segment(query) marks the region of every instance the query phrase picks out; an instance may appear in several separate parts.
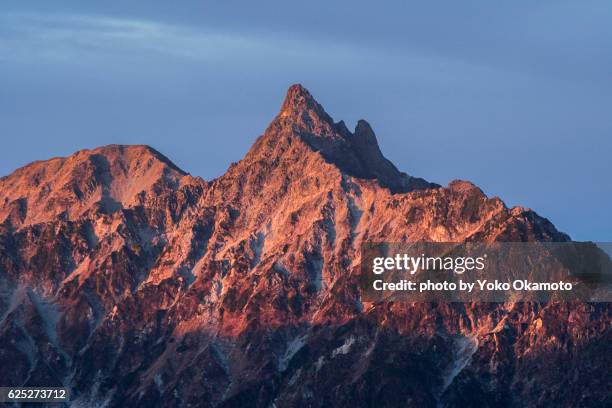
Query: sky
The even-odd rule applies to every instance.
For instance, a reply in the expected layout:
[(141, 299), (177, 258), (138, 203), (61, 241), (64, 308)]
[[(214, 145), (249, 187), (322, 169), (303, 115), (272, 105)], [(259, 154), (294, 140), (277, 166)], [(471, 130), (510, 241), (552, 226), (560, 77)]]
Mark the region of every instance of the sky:
[(108, 144), (149, 144), (166, 155), (184, 170), (209, 180), (222, 175), (231, 162), (239, 161), (277, 113), (287, 88), (294, 83), (303, 83), (336, 121), (342, 119), (352, 128), (361, 117), (373, 126), (384, 154), (402, 171), (445, 185), (454, 178), (473, 181), (488, 195), (501, 197), (509, 206), (519, 205), (534, 209), (576, 240), (612, 241), (612, 183), (606, 178), (612, 174), (612, 23), (611, 1), (425, 1), (318, 1), (298, 2), (276, 1), (106, 1), (102, 2), (2, 0), (0, 8), (0, 175), (5, 175), (30, 162)]

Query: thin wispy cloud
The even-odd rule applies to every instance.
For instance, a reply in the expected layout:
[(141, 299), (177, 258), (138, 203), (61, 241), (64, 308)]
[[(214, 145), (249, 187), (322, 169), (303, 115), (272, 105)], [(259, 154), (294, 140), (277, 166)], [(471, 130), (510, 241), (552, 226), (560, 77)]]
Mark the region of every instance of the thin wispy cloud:
[(0, 33), (0, 54), (2, 59), (69, 59), (114, 54), (151, 53), (194, 59), (215, 60), (225, 58), (235, 52), (245, 52), (252, 50), (265, 51), (266, 43), (239, 36), (208, 32), (149, 21), (103, 17), (81, 16), (57, 16), (9, 15), (0, 17), (0, 24), (4, 27)]
[(66, 61), (106, 58), (110, 56), (130, 56), (135, 57), (152, 54), (201, 61), (217, 61), (230, 60), (238, 58), (257, 61), (268, 58), (289, 58), (293, 59), (308, 58), (324, 53), (339, 58), (349, 58), (353, 51), (341, 45), (325, 44), (313, 44), (295, 39), (246, 34), (217, 32), (203, 28), (175, 25), (153, 21), (96, 16), (68, 15), (43, 16), (28, 14), (8, 14), (0, 17), (0, 60), (27, 61), (35, 60)]

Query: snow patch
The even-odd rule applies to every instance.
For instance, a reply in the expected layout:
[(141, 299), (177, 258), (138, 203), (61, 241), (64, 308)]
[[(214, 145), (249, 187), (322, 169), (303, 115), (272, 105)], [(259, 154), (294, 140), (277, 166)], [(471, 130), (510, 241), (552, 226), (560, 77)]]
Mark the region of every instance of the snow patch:
[(306, 341), (307, 335), (302, 335), (304, 336), (299, 336), (288, 342), (286, 346), (285, 352), (279, 359), (278, 366), (280, 372), (284, 372), (287, 368), (290, 362), (296, 353), (304, 346)]
[(316, 371), (319, 371), (325, 363), (325, 359), (324, 356), (320, 356), (316, 362), (315, 365)]
[(286, 277), (289, 277), (291, 273), (281, 262), (282, 261), (278, 261), (273, 264), (273, 269), (277, 272), (281, 274)]
[(253, 268), (260, 263), (263, 250), (265, 242), (265, 236), (262, 232), (258, 232), (255, 237), (255, 239), (252, 238), (249, 243), (250, 248), (253, 252), (254, 257), (251, 263), (251, 268)]
[(358, 290), (355, 302), (355, 307), (358, 313), (362, 313), (364, 309), (364, 306), (362, 302), (361, 296), (361, 292), (359, 291)]
[(7, 302), (8, 306), (5, 312), (2, 317), (1, 323), (3, 323), (10, 314), (14, 312), (17, 307), (21, 305), (27, 293), (27, 288), (24, 286), (19, 286), (10, 291), (10, 296)]
[(352, 346), (355, 342), (355, 338), (352, 336), (348, 337), (350, 338), (345, 339), (343, 345), (333, 350), (332, 354), (332, 358), (336, 357), (338, 355), (344, 355), (348, 354)]
[(444, 371), (442, 393), (452, 384), (454, 380), (469, 363), (470, 363), (473, 356), (478, 349), (479, 343), (476, 335), (470, 336), (462, 336), (456, 339), (454, 347), (455, 353), (455, 358), (448, 368)]
[(363, 210), (360, 209), (355, 202), (355, 200), (350, 196), (348, 196), (348, 206), (349, 212), (351, 216), (351, 225), (350, 223), (353, 238), (357, 234), (356, 229), (359, 224), (363, 214)]
[(161, 374), (158, 374), (154, 376), (154, 382), (161, 394), (163, 392), (162, 387), (163, 389), (163, 380), (161, 376)]
[(318, 292), (323, 288), (323, 259), (320, 254), (314, 254), (307, 257), (307, 269), (309, 273), (312, 283)]
[(223, 289), (223, 284), (222, 280), (218, 279), (215, 282), (215, 290), (217, 298), (218, 298), (221, 296)]
[(47, 303), (33, 291), (28, 292), (29, 297), (36, 309), (43, 322), (45, 334), (46, 334), (52, 344), (59, 350), (61, 350), (58, 343), (57, 325), (61, 317), (61, 313), (57, 309), (55, 305), (51, 303)]
[(231, 379), (231, 375), (228, 356), (222, 346), (216, 343), (212, 343), (211, 348), (214, 357), (216, 361), (222, 368), (227, 377)]
[(301, 375), (302, 369), (300, 368), (296, 370), (296, 371), (288, 383), (289, 386), (293, 386), (298, 380)]

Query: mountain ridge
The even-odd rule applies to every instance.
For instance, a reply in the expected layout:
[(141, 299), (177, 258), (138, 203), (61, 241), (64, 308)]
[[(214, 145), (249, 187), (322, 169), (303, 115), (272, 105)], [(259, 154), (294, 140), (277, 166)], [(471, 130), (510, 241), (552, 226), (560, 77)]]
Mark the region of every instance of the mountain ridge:
[[(199, 179), (204, 183), (211, 183), (223, 178), (234, 166), (244, 163), (249, 164), (264, 157), (273, 161), (279, 160), (287, 146), (277, 146), (286, 142), (282, 137), (295, 136), (312, 149), (314, 153), (319, 152), (327, 163), (333, 164), (343, 173), (358, 178), (375, 180), (382, 186), (394, 193), (405, 193), (415, 190), (442, 187), (438, 184), (428, 182), (421, 178), (406, 175), (398, 170), (389, 160), (385, 158), (380, 150), (376, 136), (367, 121), (361, 119), (357, 122), (354, 132), (350, 132), (342, 121), (336, 123), (323, 108), (301, 84), (295, 84), (289, 88), (279, 113), (262, 136), (257, 139), (243, 159), (231, 166), (226, 173), (210, 181), (197, 176), (191, 176), (154, 148), (147, 145), (106, 145), (91, 149), (80, 150), (66, 157), (57, 157), (33, 162), (22, 167), (10, 174), (0, 178), (0, 194), (5, 193), (4, 197), (0, 196), (0, 222), (9, 218), (14, 213), (23, 211), (23, 198), (28, 206), (28, 197), (6, 194), (6, 185), (9, 180), (28, 172), (36, 171), (36, 167), (49, 167), (56, 162), (63, 163), (89, 156), (102, 155), (105, 160), (115, 161), (120, 158), (117, 152), (127, 152), (121, 160), (125, 162), (145, 152), (161, 166), (167, 166), (179, 176), (187, 176)], [(334, 140), (334, 143), (319, 142), (315, 134)], [(269, 144), (267, 151), (261, 152), (261, 144)], [(33, 184), (20, 180), (12, 184)], [(67, 180), (73, 184), (76, 180)]]
[[(534, 212), (520, 207), (508, 209), (499, 198), (490, 198), (470, 182), (456, 181), (445, 187), (410, 188), (405, 192), (395, 192), (373, 178), (353, 176), (340, 167), (378, 177), (376, 165), (361, 163), (349, 140), (359, 133), (366, 146), (371, 135), (363, 123), (360, 132), (350, 133), (306, 98), (302, 89), (293, 88), (292, 98), (307, 114), (288, 120), (294, 112), (275, 119), (243, 159), (209, 182), (174, 170), (142, 149), (133, 151), (128, 162), (118, 155), (102, 173), (84, 154), (67, 166), (70, 182), (45, 173), (41, 180), (54, 185), (61, 199), (38, 198), (40, 187), (27, 185), (38, 173), (26, 171), (10, 185), (0, 183), (0, 250), (0, 383), (24, 386), (70, 386), (75, 404), (119, 406), (175, 406), (200, 405), (214, 407), (267, 406), (539, 406), (545, 403), (602, 406), (609, 397), (601, 374), (611, 361), (604, 351), (611, 337), (609, 305), (513, 303), (503, 304), (421, 304), (363, 302), (358, 288), (360, 245), (367, 242), (440, 241), (564, 241), (570, 238)], [(23, 220), (16, 203), (24, 189), (28, 202)], [(106, 196), (120, 205), (96, 205)], [(553, 361), (563, 370), (551, 370), (544, 364)], [(72, 186), (75, 180), (82, 193), (80, 201)], [(3, 207), (4, 196), (14, 199)], [(329, 137), (342, 148), (324, 141)]]

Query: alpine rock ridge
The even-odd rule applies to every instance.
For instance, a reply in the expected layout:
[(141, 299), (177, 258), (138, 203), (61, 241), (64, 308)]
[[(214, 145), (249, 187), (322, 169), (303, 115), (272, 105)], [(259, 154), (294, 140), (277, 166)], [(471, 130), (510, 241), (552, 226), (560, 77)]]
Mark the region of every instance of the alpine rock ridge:
[(604, 374), (612, 366), (610, 308), (607, 304), (565, 303), (370, 303), (362, 301), (357, 285), (361, 243), (385, 241), (566, 241), (570, 238), (530, 209), (508, 207), (498, 198), (490, 198), (468, 181), (454, 181), (445, 187), (402, 173), (383, 156), (371, 126), (361, 119), (352, 133), (343, 122), (336, 123), (302, 85), (291, 86), (279, 113), (242, 160), (230, 166), (225, 174), (211, 182), (189, 175), (149, 146), (108, 146), (78, 152), (69, 157), (31, 163), (0, 180), (0, 384), (19, 386), (67, 386), (76, 406), (208, 406), (212, 407), (361, 406), (449, 407), (460, 406), (610, 406), (609, 379)]

